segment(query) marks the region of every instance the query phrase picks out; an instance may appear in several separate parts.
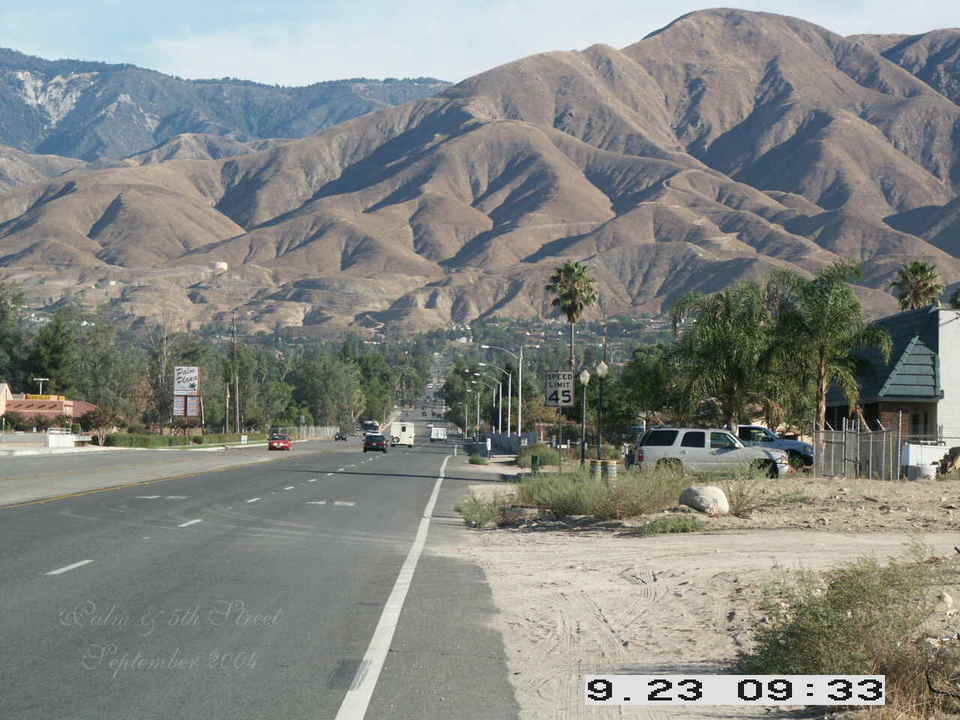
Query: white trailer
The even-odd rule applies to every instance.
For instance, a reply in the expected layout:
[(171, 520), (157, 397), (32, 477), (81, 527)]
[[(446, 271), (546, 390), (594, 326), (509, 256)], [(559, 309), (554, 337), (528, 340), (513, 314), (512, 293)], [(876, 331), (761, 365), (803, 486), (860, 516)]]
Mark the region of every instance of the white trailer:
[(396, 421), (390, 424), (389, 433), (390, 441), (392, 446), (404, 445), (412, 448), (414, 446), (415, 432), (414, 422)]

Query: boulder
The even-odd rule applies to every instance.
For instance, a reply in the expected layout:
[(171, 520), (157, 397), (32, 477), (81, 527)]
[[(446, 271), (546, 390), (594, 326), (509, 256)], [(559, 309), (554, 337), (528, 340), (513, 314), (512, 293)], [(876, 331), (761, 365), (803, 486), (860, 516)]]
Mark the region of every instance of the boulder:
[(711, 515), (724, 515), (729, 513), (729, 502), (723, 490), (715, 486), (691, 486), (682, 491), (679, 500), (680, 504)]

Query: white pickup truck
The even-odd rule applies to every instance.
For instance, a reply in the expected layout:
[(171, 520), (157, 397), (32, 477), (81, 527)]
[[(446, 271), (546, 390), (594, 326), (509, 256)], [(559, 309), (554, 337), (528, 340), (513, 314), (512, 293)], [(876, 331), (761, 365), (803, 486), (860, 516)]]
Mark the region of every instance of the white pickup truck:
[(801, 441), (786, 439), (781, 437), (766, 427), (754, 425), (739, 425), (736, 435), (745, 446), (755, 446), (778, 449), (786, 451), (792, 463), (796, 466), (811, 466), (813, 462), (813, 445)]

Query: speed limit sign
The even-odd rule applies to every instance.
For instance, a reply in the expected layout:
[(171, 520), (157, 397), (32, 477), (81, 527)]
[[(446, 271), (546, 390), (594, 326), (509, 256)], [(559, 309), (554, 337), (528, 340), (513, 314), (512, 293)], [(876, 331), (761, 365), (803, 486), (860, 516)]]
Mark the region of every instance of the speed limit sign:
[(572, 407), (574, 404), (574, 373), (570, 371), (555, 372), (547, 373), (546, 380), (545, 399), (545, 405), (556, 407)]

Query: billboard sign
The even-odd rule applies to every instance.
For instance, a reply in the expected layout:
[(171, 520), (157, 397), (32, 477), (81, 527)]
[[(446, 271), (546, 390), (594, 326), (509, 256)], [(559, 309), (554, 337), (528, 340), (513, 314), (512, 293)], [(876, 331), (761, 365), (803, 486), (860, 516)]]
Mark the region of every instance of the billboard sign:
[(178, 366), (174, 368), (174, 395), (191, 395), (199, 393), (199, 368), (194, 366)]

